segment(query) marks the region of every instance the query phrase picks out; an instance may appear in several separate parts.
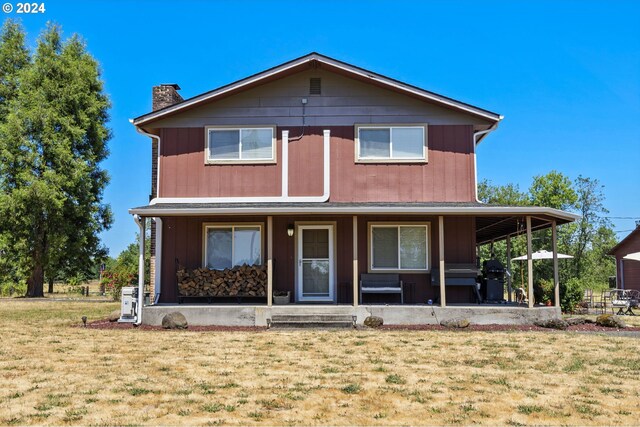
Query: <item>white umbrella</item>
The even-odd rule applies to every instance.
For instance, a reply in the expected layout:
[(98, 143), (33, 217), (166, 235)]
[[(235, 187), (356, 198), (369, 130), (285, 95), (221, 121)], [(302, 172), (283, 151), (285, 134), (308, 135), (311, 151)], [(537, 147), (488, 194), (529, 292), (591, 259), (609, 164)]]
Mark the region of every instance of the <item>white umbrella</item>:
[[(553, 253), (545, 250), (540, 250), (532, 253), (532, 260), (549, 259), (553, 259)], [(513, 261), (523, 261), (527, 260), (527, 254), (519, 257), (511, 259)], [(573, 256), (564, 254), (558, 253), (556, 258), (573, 258)]]
[(623, 257), (623, 259), (627, 260), (631, 260), (640, 261), (640, 252), (636, 252), (634, 253), (630, 253)]

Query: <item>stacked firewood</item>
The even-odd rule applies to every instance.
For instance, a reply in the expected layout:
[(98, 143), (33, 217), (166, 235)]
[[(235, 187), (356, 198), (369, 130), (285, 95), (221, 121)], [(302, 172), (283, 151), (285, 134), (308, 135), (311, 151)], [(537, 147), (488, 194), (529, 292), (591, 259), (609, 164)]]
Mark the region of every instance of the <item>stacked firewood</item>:
[(177, 274), (178, 287), (180, 296), (209, 297), (236, 296), (252, 296), (261, 297), (266, 296), (267, 280), (266, 266), (251, 266), (244, 264), (244, 265), (222, 270), (212, 270), (205, 268), (201, 268), (193, 270), (189, 270), (182, 268), (178, 269)]

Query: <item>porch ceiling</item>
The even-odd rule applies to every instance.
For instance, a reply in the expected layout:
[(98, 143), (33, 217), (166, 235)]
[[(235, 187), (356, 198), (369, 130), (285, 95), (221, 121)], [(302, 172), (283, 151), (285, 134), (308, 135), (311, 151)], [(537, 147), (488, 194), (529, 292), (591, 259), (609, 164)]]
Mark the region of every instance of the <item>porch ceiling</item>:
[[(526, 216), (519, 215), (517, 216), (480, 216), (476, 217), (476, 242), (480, 245), (488, 243), (492, 241), (498, 241), (506, 239), (509, 236), (513, 236), (526, 233)], [(532, 231), (538, 230), (551, 227), (554, 219), (558, 225), (570, 222), (556, 217), (555, 216), (531, 216)]]

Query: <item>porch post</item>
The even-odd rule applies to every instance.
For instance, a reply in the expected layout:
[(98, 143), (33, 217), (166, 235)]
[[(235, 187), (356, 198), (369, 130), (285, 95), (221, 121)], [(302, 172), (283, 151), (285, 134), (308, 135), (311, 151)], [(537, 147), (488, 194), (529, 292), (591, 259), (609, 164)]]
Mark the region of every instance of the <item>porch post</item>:
[(153, 304), (157, 304), (161, 293), (162, 265), (162, 238), (163, 226), (162, 219), (159, 217), (154, 218), (156, 223), (156, 227), (155, 262), (155, 270), (154, 297)]
[(552, 222), (552, 244), (553, 258), (554, 280), (554, 303), (555, 307), (560, 307), (559, 277), (557, 250), (557, 237), (556, 222), (554, 219)]
[(273, 253), (273, 217), (268, 215), (267, 220), (267, 306), (272, 307), (273, 289), (273, 263), (272, 259)]
[(353, 306), (357, 307), (359, 303), (359, 288), (358, 251), (358, 219), (356, 215), (353, 215), (353, 237), (352, 235), (353, 242)]
[(511, 242), (510, 235), (508, 235), (506, 241), (506, 250), (507, 272), (508, 272), (507, 276), (508, 294), (508, 302), (512, 302), (512, 285), (511, 262)]
[(139, 274), (138, 283), (138, 299), (136, 313), (136, 319), (135, 324), (142, 324), (142, 315), (144, 300), (145, 265), (145, 246), (146, 218), (138, 215), (134, 215), (134, 219), (139, 227), (139, 257), (138, 276)]
[(439, 230), (439, 269), (440, 291), (440, 297), (441, 307), (446, 307), (446, 299), (445, 276), (444, 246), (444, 221), (443, 216), (438, 216)]
[(532, 248), (531, 220), (531, 216), (526, 216), (527, 247), (527, 261), (528, 283), (528, 307), (532, 309), (534, 304), (533, 285), (533, 271)]

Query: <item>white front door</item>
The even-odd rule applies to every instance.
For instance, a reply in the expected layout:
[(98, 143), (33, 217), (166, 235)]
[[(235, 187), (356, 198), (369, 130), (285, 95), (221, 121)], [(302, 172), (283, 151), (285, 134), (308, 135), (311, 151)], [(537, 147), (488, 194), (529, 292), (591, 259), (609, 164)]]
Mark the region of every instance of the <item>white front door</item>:
[(333, 225), (304, 225), (298, 227), (297, 258), (297, 293), (299, 301), (334, 301), (334, 260)]

